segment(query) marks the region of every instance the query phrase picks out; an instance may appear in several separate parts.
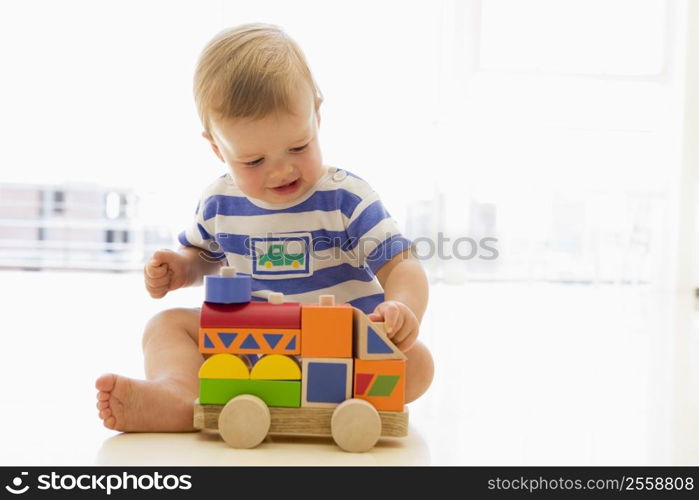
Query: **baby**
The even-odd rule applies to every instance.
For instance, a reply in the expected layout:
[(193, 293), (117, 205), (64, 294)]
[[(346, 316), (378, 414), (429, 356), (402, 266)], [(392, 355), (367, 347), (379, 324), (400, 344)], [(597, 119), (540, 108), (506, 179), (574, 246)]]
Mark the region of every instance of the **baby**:
[[(206, 274), (217, 274), (224, 264), (252, 277), (253, 300), (265, 300), (270, 292), (283, 292), (287, 301), (317, 303), (318, 295), (329, 294), (366, 312), (372, 320), (384, 322), (389, 337), (406, 355), (406, 403), (415, 400), (429, 388), (433, 377), (433, 362), (429, 351), (417, 338), (428, 298), (428, 283), (420, 262), (411, 253), (411, 242), (402, 236), (375, 192), (364, 180), (342, 169), (323, 165), (318, 136), (322, 98), (301, 49), (278, 27), (254, 23), (221, 32), (203, 49), (193, 79), (195, 98), (206, 138), (218, 158), (225, 164), (227, 173), (208, 186), (200, 199), (192, 225), (179, 236), (180, 250), (157, 250), (144, 269), (146, 290), (157, 299), (176, 289), (201, 284)], [(199, 308), (181, 308), (162, 311), (147, 322), (142, 340), (146, 380), (139, 380), (113, 374), (101, 375), (96, 382), (99, 416), (107, 428), (123, 431), (193, 431), (193, 404), (199, 393), (198, 371), (205, 358), (198, 350)]]

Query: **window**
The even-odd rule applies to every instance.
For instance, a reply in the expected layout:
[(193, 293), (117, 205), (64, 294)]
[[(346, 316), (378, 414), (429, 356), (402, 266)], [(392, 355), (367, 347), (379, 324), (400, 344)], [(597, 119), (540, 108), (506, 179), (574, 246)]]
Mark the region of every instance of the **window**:
[(676, 2), (657, 0), (528, 0), (473, 0), (469, 2), (445, 2), (443, 41), (446, 55), (441, 69), (443, 91), (438, 134), (442, 155), (437, 192), (443, 199), (435, 225), (453, 239), (464, 234), (480, 234), (486, 225), (498, 236), (500, 250), (497, 265), (485, 266), (454, 260), (437, 265), (437, 276), (448, 280), (485, 279), (634, 283), (651, 281), (656, 267), (664, 265), (659, 257), (667, 224), (665, 219), (679, 176), (678, 135), (681, 104), (677, 98), (681, 84), (674, 55), (677, 47), (676, 30), (680, 13)]

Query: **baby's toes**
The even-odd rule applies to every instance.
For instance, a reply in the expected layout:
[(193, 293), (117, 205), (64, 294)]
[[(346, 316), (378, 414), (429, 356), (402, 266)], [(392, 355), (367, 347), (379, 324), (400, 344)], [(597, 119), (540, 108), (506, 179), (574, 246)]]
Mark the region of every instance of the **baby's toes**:
[(110, 373), (109, 374), (105, 374), (98, 377), (95, 383), (95, 387), (98, 391), (103, 392), (110, 393), (115, 387), (117, 380), (117, 375)]
[(116, 419), (113, 415), (103, 420), (103, 424), (106, 428), (113, 429), (116, 427)]
[(96, 406), (98, 410), (102, 410), (109, 407), (110, 406), (108, 401), (104, 400), (106, 401), (98, 401), (96, 405)]

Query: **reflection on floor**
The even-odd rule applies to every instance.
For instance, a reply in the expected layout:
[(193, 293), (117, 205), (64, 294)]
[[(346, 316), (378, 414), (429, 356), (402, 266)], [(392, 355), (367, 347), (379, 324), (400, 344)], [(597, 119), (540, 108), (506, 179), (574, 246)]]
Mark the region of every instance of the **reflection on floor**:
[(203, 464), (219, 466), (232, 465), (260, 466), (264, 465), (277, 466), (289, 465), (302, 466), (343, 466), (394, 465), (424, 465), (430, 463), (429, 450), (419, 431), (413, 428), (406, 439), (382, 439), (370, 453), (346, 453), (337, 448), (330, 438), (269, 437), (257, 448), (250, 450), (238, 450), (228, 447), (216, 432), (208, 431), (200, 433), (165, 434), (119, 434), (104, 441), (96, 459), (97, 465), (199, 465)]
[(68, 465), (72, 464), (165, 465), (285, 465), (624, 465), (699, 464), (699, 329), (692, 303), (642, 287), (523, 284), (470, 284), (462, 287), (434, 285), (420, 338), (433, 350), (437, 372), (430, 392), (410, 406), (410, 437), (384, 441), (369, 453), (355, 455), (342, 452), (328, 439), (269, 438), (254, 450), (231, 450), (213, 433), (120, 434), (103, 428), (96, 415), (94, 379), (105, 370), (142, 378), (141, 332), (147, 318), (164, 308), (199, 305), (201, 289), (181, 290), (159, 301), (148, 298), (138, 275), (82, 273), (1, 272), (0, 288), (7, 305), (0, 358), (1, 390), (0, 465)]

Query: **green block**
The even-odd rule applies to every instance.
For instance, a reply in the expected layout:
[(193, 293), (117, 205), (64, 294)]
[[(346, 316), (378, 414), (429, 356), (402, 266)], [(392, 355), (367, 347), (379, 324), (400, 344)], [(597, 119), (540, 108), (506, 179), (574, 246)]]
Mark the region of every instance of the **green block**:
[(301, 407), (301, 381), (293, 381), (258, 380), (242, 379), (205, 379), (200, 379), (200, 404), (215, 404), (224, 405), (236, 396), (243, 394), (250, 394), (259, 397), (270, 407)]
[(380, 375), (374, 383), (368, 395), (369, 396), (390, 396), (393, 390), (400, 378), (400, 376), (396, 375)]

